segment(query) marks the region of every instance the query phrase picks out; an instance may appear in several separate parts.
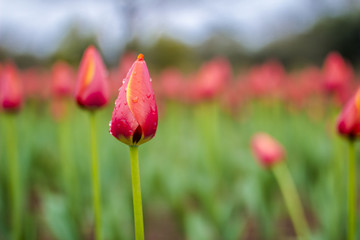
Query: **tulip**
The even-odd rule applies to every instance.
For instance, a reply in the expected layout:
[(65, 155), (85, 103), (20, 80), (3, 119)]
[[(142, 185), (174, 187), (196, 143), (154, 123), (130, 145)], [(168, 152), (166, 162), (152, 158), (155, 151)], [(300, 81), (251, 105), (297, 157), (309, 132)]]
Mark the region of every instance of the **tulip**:
[(305, 217), (303, 208), (297, 191), (289, 170), (288, 170), (285, 160), (284, 162), (285, 153), (283, 147), (273, 138), (269, 135), (265, 133), (257, 133), (252, 137), (251, 144), (252, 150), (255, 156), (260, 163), (262, 165), (272, 170), (275, 177), (278, 183), (283, 196), (296, 232), (299, 238), (304, 237), (304, 239), (307, 239), (308, 231), (308, 225)]
[(138, 156), (138, 146), (148, 141), (153, 138), (156, 132), (158, 120), (157, 106), (156, 104), (153, 90), (151, 86), (151, 79), (143, 55), (139, 54), (137, 59), (132, 66), (123, 82), (123, 84), (119, 90), (119, 94), (116, 101), (110, 124), (110, 133), (116, 138), (130, 147), (131, 172), (132, 178), (133, 200), (134, 215), (135, 235), (136, 240), (144, 240), (144, 235), (143, 218), (139, 169)]
[(360, 135), (360, 113), (356, 105), (355, 99), (353, 96), (346, 104), (339, 116), (337, 122), (337, 127), (338, 133), (346, 137), (350, 140), (354, 140), (356, 137)]
[(283, 147), (274, 139), (269, 135), (265, 133), (257, 133), (252, 139), (251, 143), (252, 147), (252, 149), (256, 157), (262, 165), (266, 167), (270, 167), (276, 163), (284, 159), (285, 154), (284, 151)]
[(15, 240), (19, 240), (21, 235), (21, 204), (20, 200), (21, 188), (21, 183), (19, 173), (19, 159), (17, 145), (17, 135), (16, 117), (15, 113), (19, 111), (23, 102), (23, 94), (20, 82), (15, 65), (11, 63), (7, 63), (2, 70), (0, 78), (0, 101), (2, 109), (7, 113), (6, 120), (5, 135), (6, 137), (8, 165), (9, 179), (10, 186), (9, 187), (10, 192), (9, 194), (11, 205), (11, 224), (12, 230), (11, 239)]
[(335, 52), (330, 52), (327, 56), (325, 60), (323, 68), (324, 80), (324, 86), (327, 91), (340, 91), (344, 88), (349, 84), (353, 77), (353, 71), (352, 69), (346, 62), (339, 53)]
[(338, 118), (337, 123), (337, 127), (339, 134), (344, 135), (348, 140), (348, 172), (347, 176), (348, 186), (348, 240), (354, 240), (356, 236), (356, 169), (355, 144), (355, 140), (360, 134), (360, 92), (359, 89), (355, 96), (350, 99), (343, 109)]
[(184, 79), (180, 71), (174, 68), (170, 68), (165, 70), (161, 73), (160, 78), (162, 94), (166, 99), (177, 100), (179, 100), (182, 94), (184, 82)]
[(119, 91), (118, 99), (115, 102), (115, 106), (110, 124), (110, 134), (122, 142), (130, 146), (136, 146), (144, 143), (153, 138), (157, 130), (158, 116), (157, 107), (153, 90), (151, 86), (151, 81), (147, 67), (142, 54), (140, 54), (130, 69)]
[(101, 203), (99, 177), (98, 157), (97, 148), (96, 125), (95, 110), (99, 109), (107, 104), (109, 98), (107, 78), (107, 71), (102, 60), (100, 55), (94, 47), (90, 46), (86, 50), (82, 58), (78, 74), (75, 95), (76, 100), (79, 106), (90, 111), (90, 129), (91, 151), (92, 178), (93, 194), (93, 204), (95, 219), (95, 239), (98, 240), (102, 239), (101, 226)]
[(222, 93), (226, 88), (231, 78), (231, 66), (227, 59), (218, 57), (212, 60), (203, 64), (195, 76), (194, 80), (190, 86), (190, 89), (192, 96), (193, 101), (206, 100), (212, 99), (216, 97)]
[(3, 110), (10, 113), (17, 112), (21, 108), (23, 101), (23, 92), (21, 84), (17, 72), (15, 65), (11, 63), (7, 63), (2, 71), (0, 78), (0, 103)]
[(51, 73), (52, 75), (52, 92), (54, 97), (65, 97), (70, 96), (73, 90), (73, 82), (72, 84), (73, 78), (73, 72), (70, 66), (64, 62), (58, 62), (53, 65)]
[(86, 49), (86, 50), (82, 58), (79, 69), (75, 91), (75, 95), (78, 105), (86, 109), (91, 110), (97, 109), (104, 106), (108, 103), (109, 95), (108, 91), (107, 72), (101, 57), (95, 47), (91, 46)]
[(52, 115), (55, 119), (59, 121), (64, 119), (67, 113), (68, 103), (67, 104), (68, 97), (70, 97), (73, 91), (73, 72), (69, 65), (64, 62), (58, 62), (52, 67), (51, 76), (51, 80), (52, 80), (51, 84), (52, 96), (51, 109)]
[(250, 89), (252, 94), (257, 97), (264, 97), (269, 96), (274, 97), (278, 97), (280, 93), (279, 90), (284, 82), (285, 78), (285, 71), (281, 63), (274, 60), (272, 60), (267, 62), (260, 66), (256, 66), (251, 68), (249, 75)]
[(354, 76), (353, 70), (350, 64), (347, 63), (339, 53), (335, 52), (330, 52), (327, 56), (324, 62), (323, 69), (323, 74), (324, 88), (327, 93), (333, 93), (336, 98), (341, 103), (345, 101), (351, 91), (351, 87)]

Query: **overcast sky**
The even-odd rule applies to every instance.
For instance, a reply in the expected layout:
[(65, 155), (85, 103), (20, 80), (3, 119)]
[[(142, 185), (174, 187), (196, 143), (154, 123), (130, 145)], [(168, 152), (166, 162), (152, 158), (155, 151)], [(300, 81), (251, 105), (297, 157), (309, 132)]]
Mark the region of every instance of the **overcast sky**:
[(53, 53), (66, 35), (69, 28), (75, 23), (84, 35), (95, 33), (101, 49), (106, 57), (111, 58), (115, 57), (114, 49), (122, 46), (134, 35), (146, 43), (151, 43), (158, 37), (165, 34), (191, 44), (197, 44), (205, 40), (214, 33), (225, 33), (229, 34), (250, 49), (257, 49), (272, 41), (284, 36), (306, 30), (314, 24), (319, 17), (340, 15), (359, 5), (360, 0), (235, 0), (212, 1), (206, 0), (175, 0), (171, 1), (157, 0), (101, 0), (97, 1), (85, 0), (0, 0), (0, 44), (19, 53), (31, 53), (41, 57)]

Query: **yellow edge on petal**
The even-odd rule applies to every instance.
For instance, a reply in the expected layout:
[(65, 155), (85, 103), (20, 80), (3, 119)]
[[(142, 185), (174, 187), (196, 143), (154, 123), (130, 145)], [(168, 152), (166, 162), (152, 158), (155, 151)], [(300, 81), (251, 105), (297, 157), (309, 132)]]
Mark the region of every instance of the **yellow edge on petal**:
[(87, 69), (86, 70), (84, 85), (85, 87), (89, 85), (91, 82), (91, 81), (93, 78), (95, 70), (95, 65), (94, 60), (92, 56), (90, 56)]
[[(135, 73), (131, 74), (131, 75), (127, 85), (126, 98), (128, 105), (128, 106), (130, 110), (134, 117), (134, 114), (130, 106), (131, 101), (134, 101), (131, 98), (130, 92), (128, 88), (130, 84), (133, 79), (133, 78), (136, 73)], [(142, 131), (142, 135), (139, 141), (139, 142), (143, 140), (144, 136), (143, 132)], [(131, 142), (133, 142), (133, 136), (131, 136)], [(140, 100), (138, 99), (134, 100), (136, 101)], [(136, 119), (135, 119), (136, 121), (138, 120)], [(138, 124), (140, 125), (139, 122)], [(136, 143), (135, 145), (137, 145)]]
[(355, 97), (355, 101), (356, 107), (359, 112), (360, 108), (360, 88), (356, 93)]

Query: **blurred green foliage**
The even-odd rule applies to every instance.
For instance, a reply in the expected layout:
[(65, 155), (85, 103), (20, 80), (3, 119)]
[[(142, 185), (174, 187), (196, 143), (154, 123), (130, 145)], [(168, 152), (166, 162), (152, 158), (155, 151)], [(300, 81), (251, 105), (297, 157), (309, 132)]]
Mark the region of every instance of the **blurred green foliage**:
[[(343, 239), (345, 235), (346, 189), (344, 183), (346, 150), (344, 142), (334, 132), (334, 110), (322, 116), (290, 111), (281, 104), (256, 101), (249, 103), (235, 116), (223, 111), (215, 100), (191, 106), (172, 102), (166, 102), (166, 114), (160, 118), (157, 134), (154, 139), (140, 147), (140, 168), (147, 239), (231, 240), (236, 239), (287, 239), (295, 235), (279, 189), (271, 172), (261, 167), (252, 157), (249, 144), (251, 136), (258, 131), (266, 131), (283, 143), (287, 153), (287, 162), (301, 196), (312, 231), (312, 239)], [(30, 102), (17, 117), (18, 128), (13, 130), (19, 137), (19, 144), (22, 182), (24, 239), (91, 239), (93, 225), (90, 176), (89, 133), (89, 122), (88, 113), (72, 106), (71, 114), (64, 122), (54, 122), (45, 105), (42, 111), (35, 112), (34, 102)], [(127, 146), (118, 141), (107, 132), (113, 105), (106, 108), (97, 114), (103, 212), (103, 225), (106, 239), (133, 239), (133, 230), (130, 163)], [(6, 152), (6, 144), (2, 129), (0, 134), (0, 238), (8, 239), (8, 178)], [(2, 114), (0, 118), (1, 129), (6, 127)], [(163, 229), (166, 222), (170, 229)], [(61, 144), (61, 136), (67, 140)], [(70, 175), (65, 175), (66, 168)]]

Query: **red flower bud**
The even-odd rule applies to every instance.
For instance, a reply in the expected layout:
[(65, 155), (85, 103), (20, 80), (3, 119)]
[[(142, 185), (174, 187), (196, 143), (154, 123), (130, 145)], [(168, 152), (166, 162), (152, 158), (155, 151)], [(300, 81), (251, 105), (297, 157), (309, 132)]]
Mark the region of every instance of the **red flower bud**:
[(273, 138), (269, 135), (265, 133), (258, 133), (253, 136), (253, 137), (251, 141), (251, 145), (253, 153), (260, 163), (262, 165), (266, 167), (270, 167), (276, 163), (284, 159), (285, 154), (284, 151), (283, 147)]
[(349, 66), (339, 53), (335, 52), (330, 52), (332, 53), (329, 53), (325, 60), (323, 68), (324, 78), (324, 86), (327, 91), (332, 92), (337, 92), (342, 91), (348, 86), (351, 81), (353, 77), (353, 71), (350, 65)]
[(107, 72), (104, 64), (100, 55), (94, 46), (89, 46), (86, 50), (82, 58), (77, 79), (77, 83), (75, 93), (76, 101), (80, 106), (91, 110), (99, 108), (107, 104), (109, 98), (107, 76)]
[(58, 62), (53, 65), (51, 73), (52, 75), (52, 89), (53, 97), (64, 97), (69, 96), (72, 94), (73, 88), (73, 72), (70, 66), (64, 62)]
[(360, 135), (360, 114), (359, 110), (360, 102), (360, 97), (358, 93), (357, 95), (349, 100), (338, 117), (337, 124), (338, 133), (350, 139), (354, 139), (356, 137)]
[(22, 86), (18, 77), (17, 71), (15, 65), (9, 63), (4, 66), (4, 67), (1, 74), (0, 81), (0, 102), (1, 106), (5, 111), (10, 112), (14, 112), (18, 111), (21, 107), (23, 102), (23, 91)]
[(130, 69), (119, 90), (119, 94), (117, 99), (115, 102), (115, 106), (110, 124), (110, 134), (122, 142), (128, 145), (139, 145), (146, 142), (152, 138), (153, 138), (156, 132), (158, 120), (158, 116), (157, 107), (153, 90), (151, 85), (151, 81), (147, 67), (142, 54), (140, 54)]

